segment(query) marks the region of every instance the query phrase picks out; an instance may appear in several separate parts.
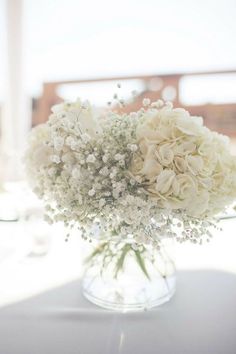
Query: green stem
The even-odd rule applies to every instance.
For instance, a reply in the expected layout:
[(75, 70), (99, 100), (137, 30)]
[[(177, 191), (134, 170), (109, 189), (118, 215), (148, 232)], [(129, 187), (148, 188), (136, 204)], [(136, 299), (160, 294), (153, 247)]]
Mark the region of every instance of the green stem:
[(129, 245), (125, 245), (123, 248), (121, 255), (118, 260), (116, 265), (115, 278), (117, 278), (119, 271), (123, 269), (124, 261), (127, 254), (130, 250), (131, 246)]
[(135, 250), (134, 252), (136, 257), (137, 262), (143, 272), (148, 279), (150, 280), (150, 278), (146, 268), (144, 260), (142, 256), (141, 255), (140, 251)]
[[(103, 258), (103, 266), (101, 270), (101, 274), (107, 265), (108, 266), (113, 257), (118, 259), (117, 260), (115, 266), (114, 273), (114, 277), (117, 278), (119, 273), (124, 267), (125, 258), (129, 252), (133, 252), (138, 265), (146, 277), (150, 280), (150, 277), (147, 270), (144, 259), (143, 255), (144, 251), (134, 250), (130, 244), (126, 244), (121, 248), (117, 250), (118, 251), (114, 253), (111, 249), (109, 245), (109, 242), (103, 242), (95, 248), (95, 250), (86, 258), (85, 263), (87, 263), (91, 262), (91, 264), (95, 265), (94, 259), (95, 261), (97, 256), (102, 256)], [(117, 247), (119, 244), (118, 242)]]

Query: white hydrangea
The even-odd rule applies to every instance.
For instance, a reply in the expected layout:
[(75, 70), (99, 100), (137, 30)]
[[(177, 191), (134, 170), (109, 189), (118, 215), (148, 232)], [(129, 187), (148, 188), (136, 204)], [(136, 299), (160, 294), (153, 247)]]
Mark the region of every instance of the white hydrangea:
[(190, 116), (187, 111), (180, 109), (174, 109), (170, 106), (164, 106), (160, 109), (154, 108), (148, 110), (144, 113), (137, 131), (137, 136), (139, 147), (139, 152), (133, 156), (133, 160), (131, 164), (131, 172), (139, 183), (153, 196), (161, 207), (173, 210), (180, 209), (190, 216), (201, 217), (208, 216), (217, 213), (236, 198), (236, 158), (230, 155), (228, 145), (228, 139), (204, 127), (202, 118)]

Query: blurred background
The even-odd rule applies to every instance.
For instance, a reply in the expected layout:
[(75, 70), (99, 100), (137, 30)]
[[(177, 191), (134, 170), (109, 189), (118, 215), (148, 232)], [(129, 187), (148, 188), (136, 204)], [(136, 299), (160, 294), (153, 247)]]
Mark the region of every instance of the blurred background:
[[(77, 275), (74, 265), (78, 249), (71, 240), (65, 251), (63, 227), (57, 225), (55, 230), (44, 225), (42, 219), (42, 207), (35, 197), (31, 195), (25, 182), (21, 160), (28, 133), (32, 127), (47, 120), (52, 105), (66, 99), (74, 99), (78, 97), (89, 99), (98, 107), (104, 107), (112, 98), (117, 89), (117, 82), (121, 83), (120, 95), (127, 101), (126, 110), (131, 111), (139, 107), (144, 97), (155, 99), (161, 98), (172, 101), (175, 106), (186, 107), (193, 115), (202, 115), (207, 126), (230, 137), (232, 152), (236, 151), (236, 0), (145, 0), (86, 0), (0, 0), (0, 187), (2, 191), (0, 199), (0, 275), (11, 274), (12, 283), (8, 287), (5, 294), (1, 294), (3, 302), (16, 297), (15, 285), (17, 281), (24, 284), (21, 296), (41, 290), (56, 281), (61, 282), (64, 273), (65, 277)], [(200, 256), (210, 268), (218, 258), (217, 266), (224, 268), (225, 264), (219, 256), (222, 245), (216, 238), (214, 249), (214, 244), (198, 251), (192, 251), (188, 247), (189, 256), (182, 266), (190, 267)], [(47, 257), (51, 246), (55, 256), (54, 262), (34, 263), (34, 268), (25, 266), (25, 260), (39, 255)], [(74, 267), (60, 268), (60, 276), (55, 271), (45, 273), (49, 263), (51, 267), (59, 267), (61, 257), (65, 258), (68, 252), (67, 260)], [(236, 272), (236, 266), (232, 252), (232, 243), (227, 250), (227, 269)], [(24, 265), (16, 273), (16, 265), (19, 260)], [(232, 237), (232, 222), (227, 230), (228, 237)], [(132, 90), (137, 92), (136, 101), (132, 100)], [(35, 273), (40, 282), (34, 283)], [(75, 253), (75, 260), (71, 256), (72, 248)], [(212, 257), (209, 261), (209, 247)], [(58, 246), (61, 251), (56, 252)], [(55, 241), (52, 235), (57, 236)]]
[(236, 28), (235, 15), (236, 4), (234, 0), (179, 1), (173, 0), (122, 0), (116, 1), (102, 0), (98, 1), (90, 0), (83, 2), (79, 0), (0, 0), (0, 154), (1, 165), (0, 176), (1, 180), (21, 178), (18, 158), (24, 147), (26, 136), (30, 128), (47, 120), (52, 105), (64, 99), (74, 99), (78, 96), (92, 100), (97, 106), (103, 106), (110, 100), (115, 92), (117, 81), (122, 85), (121, 96), (129, 101), (132, 91), (136, 90), (138, 94), (136, 102), (127, 105), (127, 110), (132, 110), (139, 106), (144, 96), (154, 99), (161, 98), (173, 101), (175, 106), (186, 106), (191, 113), (204, 116), (206, 126), (228, 135), (233, 139), (236, 133), (236, 44), (235, 40)]

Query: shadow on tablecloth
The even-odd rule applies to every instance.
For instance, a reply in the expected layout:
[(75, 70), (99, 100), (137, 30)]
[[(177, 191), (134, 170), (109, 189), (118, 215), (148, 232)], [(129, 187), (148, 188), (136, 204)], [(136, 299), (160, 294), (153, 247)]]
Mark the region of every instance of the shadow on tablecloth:
[(195, 271), (179, 271), (177, 277), (177, 292), (170, 302), (150, 311), (131, 313), (116, 313), (101, 309), (90, 303), (82, 296), (80, 280), (69, 283), (23, 301), (5, 307), (0, 309), (0, 354), (115, 354), (119, 353), (134, 354), (236, 354), (236, 275), (216, 270), (197, 270)]

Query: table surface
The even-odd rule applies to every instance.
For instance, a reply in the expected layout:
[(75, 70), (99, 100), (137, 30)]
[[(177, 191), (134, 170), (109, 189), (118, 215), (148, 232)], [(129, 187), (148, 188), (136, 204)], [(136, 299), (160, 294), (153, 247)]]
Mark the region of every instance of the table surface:
[(236, 354), (236, 275), (220, 271), (206, 270), (198, 271), (180, 271), (178, 275), (178, 287), (177, 292), (170, 302), (150, 311), (131, 313), (116, 313), (98, 308), (84, 299), (81, 293), (80, 281), (77, 280), (29, 299), (0, 309), (0, 354), (9, 354), (116, 354), (121, 353), (130, 354), (134, 353), (153, 354), (159, 353), (164, 354), (188, 354)]
[(69, 243), (64, 242), (65, 231), (59, 226), (50, 229), (48, 253), (41, 257), (32, 257), (30, 250), (32, 243), (25, 227), (22, 223), (0, 223), (0, 354), (114, 354), (118, 353), (125, 354), (236, 354), (236, 235), (235, 231), (236, 221), (233, 219), (224, 223), (222, 233), (217, 233), (211, 243), (200, 247), (188, 244), (178, 246), (176, 251), (177, 277), (177, 292), (170, 302), (149, 311), (130, 313), (119, 313), (101, 309), (84, 299), (81, 290), (81, 271), (82, 247), (78, 237), (72, 237)]

